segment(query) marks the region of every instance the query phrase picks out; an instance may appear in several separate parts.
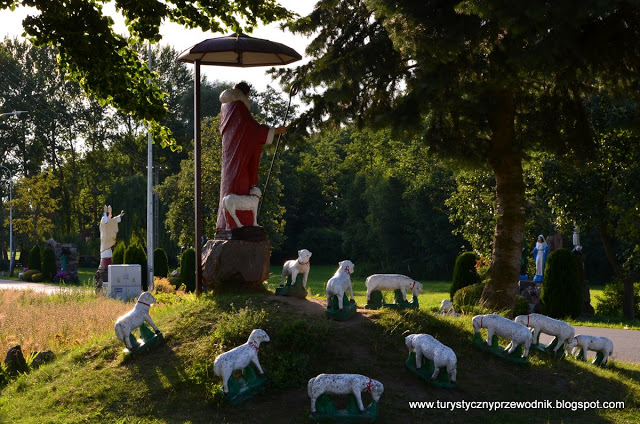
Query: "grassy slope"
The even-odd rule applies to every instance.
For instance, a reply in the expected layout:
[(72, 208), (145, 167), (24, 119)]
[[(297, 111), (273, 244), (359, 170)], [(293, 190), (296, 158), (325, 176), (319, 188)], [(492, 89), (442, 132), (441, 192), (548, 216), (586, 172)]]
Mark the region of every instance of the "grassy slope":
[[(134, 358), (123, 358), (122, 347), (111, 333), (61, 355), (57, 361), (15, 381), (3, 390), (0, 397), (0, 422), (5, 423), (222, 423), (308, 423), (309, 403), (305, 381), (321, 372), (348, 372), (368, 375), (383, 382), (386, 390), (381, 400), (379, 423), (538, 423), (542, 422), (637, 423), (640, 403), (640, 366), (614, 362), (605, 370), (573, 360), (557, 360), (533, 354), (529, 366), (518, 366), (476, 350), (470, 343), (472, 332), (468, 317), (457, 320), (438, 317), (422, 310), (401, 313), (386, 311), (362, 314), (349, 321), (340, 323), (325, 320), (321, 304), (269, 296), (229, 296), (216, 298), (205, 296), (154, 309), (153, 316), (166, 338), (166, 344), (145, 355)], [(223, 405), (217, 391), (220, 381), (212, 372), (213, 359), (219, 353), (244, 342), (250, 330), (258, 327), (266, 330), (273, 340), (260, 349), (260, 360), (270, 380), (266, 393), (238, 407)], [(404, 335), (413, 332), (429, 332), (454, 349), (458, 358), (458, 390), (433, 389), (405, 370)], [(626, 400), (625, 410), (531, 410), (517, 409), (492, 412), (485, 410), (456, 411), (434, 410), (410, 410), (408, 401), (525, 401), (549, 399), (573, 401)]]

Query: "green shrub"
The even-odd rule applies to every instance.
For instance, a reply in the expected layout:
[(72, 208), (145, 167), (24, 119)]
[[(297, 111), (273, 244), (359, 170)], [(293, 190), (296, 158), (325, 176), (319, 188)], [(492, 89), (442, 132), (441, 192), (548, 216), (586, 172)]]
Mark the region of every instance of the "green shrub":
[(578, 264), (575, 255), (567, 249), (559, 249), (550, 253), (548, 257), (544, 272), (541, 295), (542, 310), (547, 315), (556, 318), (563, 318), (567, 316), (576, 317), (581, 314), (583, 302), (582, 293), (582, 288), (580, 282)]
[(517, 295), (516, 294), (515, 305), (513, 311), (513, 317), (515, 317), (519, 315), (525, 315), (529, 314), (529, 302), (523, 296)]
[(29, 262), (29, 249), (25, 247), (21, 250), (19, 258), (19, 262), (23, 268), (28, 268)]
[(40, 273), (34, 273), (31, 277), (31, 281), (34, 282), (42, 282), (46, 279), (45, 278), (44, 274)]
[(44, 281), (53, 281), (54, 276), (56, 275), (57, 269), (56, 258), (55, 251), (50, 247), (46, 247), (42, 252), (42, 264), (41, 268)]
[(168, 257), (165, 251), (161, 248), (154, 249), (154, 275), (162, 278), (166, 278), (168, 276), (169, 270)]
[[(606, 285), (602, 293), (602, 296), (596, 296), (598, 303), (596, 307), (596, 314), (615, 319), (623, 319), (624, 289), (624, 283), (617, 279), (611, 283)], [(634, 297), (635, 313), (636, 317), (640, 316), (640, 283), (634, 283)]]
[(26, 266), (30, 269), (40, 269), (41, 265), (41, 251), (40, 246), (36, 245), (30, 250), (29, 255), (28, 266)]
[(21, 279), (24, 281), (30, 282), (33, 281), (32, 278), (34, 274), (40, 274), (40, 270), (38, 269), (29, 269), (29, 270), (23, 273)]
[(125, 248), (125, 244), (123, 241), (119, 241), (114, 248), (112, 254), (112, 263), (115, 264), (124, 264)]
[(147, 257), (143, 249), (137, 244), (132, 244), (125, 250), (124, 257), (124, 264), (139, 264), (141, 267), (141, 277), (142, 289), (146, 291), (148, 289), (147, 262)]
[(454, 268), (452, 282), (450, 289), (450, 296), (453, 301), (455, 293), (460, 289), (467, 286), (480, 283), (480, 278), (477, 273), (476, 266), (477, 256), (472, 252), (466, 252), (458, 256), (455, 263)]
[(195, 249), (188, 249), (183, 252), (181, 257), (180, 270), (180, 279), (181, 283), (185, 285), (189, 293), (195, 291)]
[(453, 297), (453, 301), (452, 302), (455, 310), (459, 312), (468, 313), (478, 306), (484, 289), (484, 283), (475, 283), (477, 284), (470, 285), (457, 290)]

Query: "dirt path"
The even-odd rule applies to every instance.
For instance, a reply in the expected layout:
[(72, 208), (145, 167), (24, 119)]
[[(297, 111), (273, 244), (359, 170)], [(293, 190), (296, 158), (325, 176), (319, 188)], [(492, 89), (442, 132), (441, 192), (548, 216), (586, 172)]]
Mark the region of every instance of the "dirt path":
[(63, 287), (42, 283), (25, 282), (8, 280), (4, 280), (0, 279), (0, 290), (12, 290), (30, 290), (43, 293), (49, 294), (53, 294), (62, 291), (74, 290), (78, 290), (78, 288), (67, 287)]

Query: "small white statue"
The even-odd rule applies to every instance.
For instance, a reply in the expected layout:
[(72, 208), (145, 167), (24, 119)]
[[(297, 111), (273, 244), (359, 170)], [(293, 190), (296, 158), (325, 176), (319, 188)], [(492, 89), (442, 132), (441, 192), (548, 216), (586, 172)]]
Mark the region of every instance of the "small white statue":
[(310, 258), (312, 254), (309, 250), (305, 249), (298, 250), (298, 258), (294, 260), (289, 260), (284, 263), (282, 272), (281, 287), (285, 285), (287, 276), (291, 275), (291, 285), (294, 285), (299, 274), (303, 274), (303, 287), (306, 288), (306, 285), (310, 268)]
[(574, 337), (575, 331), (572, 326), (563, 321), (557, 320), (541, 314), (533, 313), (534, 314), (522, 315), (517, 316), (514, 320), (517, 323), (534, 329), (532, 343), (537, 345), (539, 333), (543, 333), (557, 338), (557, 345), (554, 347), (553, 352), (557, 352), (560, 347)]
[(146, 321), (157, 334), (159, 330), (149, 315), (149, 310), (152, 304), (156, 302), (156, 300), (152, 294), (148, 292), (142, 292), (138, 298), (137, 302), (132, 310), (117, 319), (114, 327), (117, 338), (125, 343), (126, 347), (131, 351), (132, 347), (129, 337), (130, 333), (135, 329), (141, 327)]
[(339, 263), (339, 267), (333, 276), (329, 279), (326, 287), (327, 303), (330, 304), (332, 295), (336, 295), (338, 299), (338, 305), (341, 312), (343, 311), (343, 296), (348, 288), (350, 292), (350, 299), (353, 303), (354, 298), (351, 280), (350, 276), (354, 268), (354, 264), (349, 260), (345, 260), (340, 262)]
[(608, 360), (609, 356), (613, 354), (613, 342), (609, 339), (605, 337), (592, 336), (588, 335), (577, 335), (569, 340), (569, 341), (565, 347), (565, 350), (573, 355), (577, 355), (580, 348), (583, 350), (583, 360), (586, 361), (587, 355), (587, 350), (603, 353), (603, 358), (600, 364), (601, 366), (605, 366)]
[(409, 352), (415, 351), (416, 355), (416, 369), (422, 368), (422, 360), (423, 356), (434, 363), (434, 371), (430, 380), (435, 380), (438, 376), (441, 368), (445, 367), (449, 376), (451, 384), (456, 382), (457, 368), (457, 358), (453, 350), (430, 335), (426, 334), (410, 334), (404, 339)]
[(369, 392), (375, 402), (378, 402), (384, 390), (384, 386), (378, 381), (362, 375), (356, 374), (322, 374), (310, 379), (308, 383), (308, 394), (311, 399), (311, 413), (316, 414), (316, 400), (323, 394), (347, 395), (352, 393), (355, 397), (361, 413), (365, 411), (362, 400), (361, 392)]
[(451, 300), (447, 299), (443, 299), (440, 306), (440, 314), (445, 315), (450, 315), (454, 317), (458, 317), (458, 315), (455, 311), (452, 304)]
[(223, 353), (217, 356), (214, 362), (214, 374), (222, 378), (223, 384), (223, 390), (225, 394), (229, 392), (228, 385), (228, 381), (233, 372), (237, 370), (241, 370), (245, 368), (251, 363), (255, 365), (261, 375), (264, 373), (258, 359), (258, 352), (261, 342), (269, 342), (270, 338), (264, 330), (258, 329), (254, 329), (250, 335), (247, 342), (229, 351)]
[(222, 204), (225, 209), (233, 219), (237, 227), (240, 228), (244, 226), (237, 217), (236, 211), (241, 210), (249, 210), (253, 212), (253, 217), (254, 219), (253, 226), (258, 226), (257, 221), (257, 211), (259, 203), (259, 200), (262, 194), (261, 190), (255, 186), (250, 189), (250, 195), (227, 194), (222, 200)]
[(371, 293), (375, 290), (401, 290), (403, 301), (407, 302), (406, 294), (409, 290), (415, 298), (417, 296), (421, 293), (423, 287), (422, 284), (406, 276), (398, 274), (375, 274), (368, 277), (365, 282), (367, 289), (367, 301), (369, 304)]
[(507, 346), (508, 354), (512, 354), (519, 345), (523, 345), (524, 349), (523, 358), (528, 356), (529, 349), (532, 343), (532, 334), (526, 326), (522, 325), (498, 315), (492, 314), (487, 315), (477, 315), (472, 318), (472, 323), (475, 333), (479, 333), (481, 328), (487, 328), (488, 332), (488, 336), (486, 342), (488, 346), (492, 346), (492, 338), (494, 334), (511, 340), (511, 343)]

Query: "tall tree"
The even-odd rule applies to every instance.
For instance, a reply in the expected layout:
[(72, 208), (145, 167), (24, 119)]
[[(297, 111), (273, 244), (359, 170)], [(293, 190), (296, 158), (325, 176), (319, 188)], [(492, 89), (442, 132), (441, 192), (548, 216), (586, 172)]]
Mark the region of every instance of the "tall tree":
[(507, 1), (411, 0), (320, 0), (310, 15), (289, 26), (294, 31), (315, 36), (306, 53), (314, 59), (296, 69), (278, 71), (283, 80), (298, 82), (313, 106), (303, 115), (301, 125), (308, 127), (322, 123), (330, 116), (333, 122), (357, 121), (364, 124), (385, 125), (421, 133), (425, 142), (442, 154), (478, 165), (489, 165), (494, 173), (496, 184), (496, 221), (491, 265), (483, 296), (488, 305), (497, 309), (510, 308), (514, 305), (523, 238), (525, 193), (522, 160), (528, 150), (540, 148), (566, 152), (587, 150), (592, 139), (582, 101), (585, 94), (601, 85), (636, 88), (636, 74), (640, 59), (640, 5), (634, 1), (617, 0), (604, 2), (593, 0), (582, 2), (579, 8), (566, 2), (530, 1), (524, 5)]

